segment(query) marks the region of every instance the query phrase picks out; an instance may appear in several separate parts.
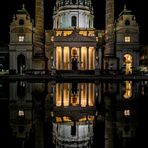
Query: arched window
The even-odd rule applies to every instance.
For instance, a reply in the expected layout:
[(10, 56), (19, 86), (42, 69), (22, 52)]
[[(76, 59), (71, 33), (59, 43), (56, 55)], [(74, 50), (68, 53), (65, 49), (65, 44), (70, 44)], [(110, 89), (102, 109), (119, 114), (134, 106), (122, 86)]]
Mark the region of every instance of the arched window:
[(24, 20), (22, 19), (19, 20), (19, 25), (24, 25)]
[(72, 16), (72, 20), (71, 20), (73, 28), (74, 27), (76, 27), (77, 21), (77, 20), (76, 16)]

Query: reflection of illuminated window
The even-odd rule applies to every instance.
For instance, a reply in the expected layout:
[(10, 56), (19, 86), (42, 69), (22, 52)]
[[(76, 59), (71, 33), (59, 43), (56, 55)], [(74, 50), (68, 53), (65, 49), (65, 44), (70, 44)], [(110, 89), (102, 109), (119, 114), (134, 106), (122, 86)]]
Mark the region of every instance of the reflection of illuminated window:
[(123, 96), (125, 99), (129, 99), (132, 95), (132, 82), (130, 81), (126, 81), (125, 84), (125, 94), (124, 92)]
[(94, 116), (88, 116), (88, 120), (91, 121), (95, 120), (94, 119)]
[(144, 87), (142, 87), (141, 90), (141, 95), (144, 95), (145, 93)]
[(65, 106), (69, 106), (69, 83), (64, 83), (62, 90), (63, 88), (63, 102), (64, 100), (63, 105)]
[(25, 97), (26, 91), (26, 87), (25, 82), (21, 81), (18, 81), (17, 84), (17, 95), (20, 99), (21, 98)]
[(61, 106), (62, 104), (62, 85), (58, 83), (57, 85), (56, 83), (56, 106)]
[(94, 104), (94, 84), (93, 83), (89, 83), (88, 86), (88, 94), (89, 98), (88, 96), (89, 102), (88, 100), (89, 106), (93, 106)]
[(130, 116), (130, 110), (124, 110), (124, 116)]
[(85, 121), (94, 121), (94, 116), (89, 116), (87, 117), (83, 117), (79, 119), (80, 122)]
[(18, 116), (23, 117), (24, 115), (24, 111), (23, 110), (19, 110), (18, 112)]
[(60, 117), (56, 117), (56, 121), (57, 123), (62, 122), (62, 118)]
[(64, 116), (63, 119), (63, 121), (68, 122), (70, 122), (72, 120), (68, 117)]
[(81, 84), (81, 105), (82, 107), (86, 107), (87, 103), (87, 84), (85, 83), (83, 84)]
[(57, 123), (64, 122), (71, 122), (71, 119), (68, 117), (65, 116), (61, 117), (56, 117), (56, 121)]
[(131, 37), (129, 36), (125, 36), (125, 42), (131, 42)]
[(82, 118), (78, 120), (82, 122), (83, 121), (87, 121), (87, 118), (85, 117)]
[(133, 59), (131, 55), (129, 54), (125, 54), (124, 56), (125, 70), (125, 74), (131, 74), (132, 72), (132, 64), (133, 60), (132, 62)]

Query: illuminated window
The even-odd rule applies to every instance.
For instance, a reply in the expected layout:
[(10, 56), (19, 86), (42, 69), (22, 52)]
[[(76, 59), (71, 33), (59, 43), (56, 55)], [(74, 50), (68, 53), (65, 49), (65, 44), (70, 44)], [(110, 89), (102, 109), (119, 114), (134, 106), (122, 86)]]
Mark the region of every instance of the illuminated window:
[(24, 42), (24, 36), (19, 36), (19, 42)]
[(131, 42), (131, 37), (129, 36), (125, 36), (125, 42), (129, 42), (127, 43)]
[(18, 116), (21, 117), (25, 116), (24, 115), (24, 111), (23, 110), (19, 110), (18, 112)]

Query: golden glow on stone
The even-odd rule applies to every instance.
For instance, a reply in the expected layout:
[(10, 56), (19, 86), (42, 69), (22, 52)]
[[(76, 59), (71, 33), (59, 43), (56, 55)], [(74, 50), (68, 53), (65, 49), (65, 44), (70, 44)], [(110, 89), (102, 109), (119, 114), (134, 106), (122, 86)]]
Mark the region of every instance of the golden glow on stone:
[(132, 96), (132, 81), (125, 81), (125, 91), (123, 95), (124, 99), (130, 99)]
[(90, 107), (94, 106), (95, 94), (95, 87), (93, 83), (80, 83), (77, 88), (77, 92), (72, 93), (72, 84), (70, 83), (57, 83), (56, 86), (55, 105), (58, 107), (63, 107), (61, 106), (65, 107), (74, 106), (86, 107), (86, 106)]

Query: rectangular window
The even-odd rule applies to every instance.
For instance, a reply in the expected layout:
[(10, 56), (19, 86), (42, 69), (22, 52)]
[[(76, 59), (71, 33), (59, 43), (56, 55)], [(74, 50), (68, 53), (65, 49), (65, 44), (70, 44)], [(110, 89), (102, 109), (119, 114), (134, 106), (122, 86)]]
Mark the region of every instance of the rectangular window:
[(131, 42), (131, 37), (129, 36), (125, 36), (125, 41), (126, 43), (129, 42), (127, 43)]
[(130, 116), (130, 110), (124, 110), (124, 116)]
[(24, 36), (19, 36), (19, 42), (24, 42)]

